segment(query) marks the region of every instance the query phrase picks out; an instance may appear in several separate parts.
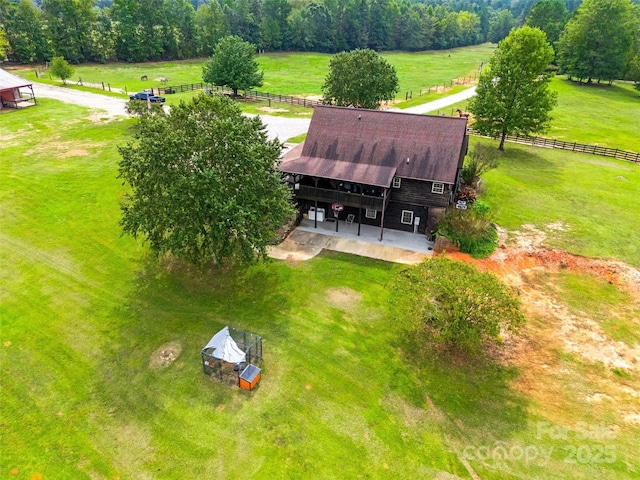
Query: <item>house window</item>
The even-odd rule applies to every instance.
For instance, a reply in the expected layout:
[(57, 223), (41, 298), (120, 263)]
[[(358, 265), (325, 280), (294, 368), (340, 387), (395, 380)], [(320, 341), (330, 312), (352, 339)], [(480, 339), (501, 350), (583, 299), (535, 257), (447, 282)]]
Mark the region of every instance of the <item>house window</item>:
[(400, 188), (401, 184), (401, 178), (397, 177), (395, 177), (393, 178), (393, 182), (392, 184), (393, 188)]
[(444, 183), (433, 183), (432, 188), (432, 193), (439, 194), (443, 194), (444, 192)]
[(405, 210), (402, 211), (401, 223), (410, 225), (413, 224), (413, 211)]
[(366, 209), (365, 216), (366, 218), (375, 219), (377, 218), (377, 211), (374, 209)]

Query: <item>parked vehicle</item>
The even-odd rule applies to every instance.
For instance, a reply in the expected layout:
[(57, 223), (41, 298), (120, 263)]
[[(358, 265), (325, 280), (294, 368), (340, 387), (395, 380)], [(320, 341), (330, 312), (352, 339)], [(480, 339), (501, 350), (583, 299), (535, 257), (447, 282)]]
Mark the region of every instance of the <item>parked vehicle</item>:
[(154, 102), (165, 103), (166, 99), (165, 98), (160, 96), (156, 96), (151, 93), (147, 92), (139, 92), (129, 96), (131, 101), (132, 100), (138, 100)]

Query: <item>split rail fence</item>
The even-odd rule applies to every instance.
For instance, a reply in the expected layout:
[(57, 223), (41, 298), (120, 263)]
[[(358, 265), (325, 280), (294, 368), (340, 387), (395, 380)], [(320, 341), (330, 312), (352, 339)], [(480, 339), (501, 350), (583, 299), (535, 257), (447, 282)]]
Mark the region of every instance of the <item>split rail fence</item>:
[[(632, 162), (636, 163), (640, 163), (640, 153), (595, 145), (583, 144), (575, 142), (570, 142), (542, 137), (535, 137), (514, 135), (509, 135), (505, 137), (505, 141), (549, 148), (559, 149), (576, 152), (605, 156)], [(478, 136), (483, 136), (471, 128), (467, 128), (468, 134)]]

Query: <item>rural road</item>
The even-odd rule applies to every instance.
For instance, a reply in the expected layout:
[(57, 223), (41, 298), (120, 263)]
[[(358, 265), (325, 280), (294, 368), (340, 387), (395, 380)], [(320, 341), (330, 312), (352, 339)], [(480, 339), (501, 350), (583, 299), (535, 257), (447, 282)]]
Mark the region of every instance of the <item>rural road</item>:
[[(36, 97), (52, 98), (63, 102), (78, 105), (97, 110), (103, 110), (105, 117), (114, 118), (127, 115), (125, 111), (126, 100), (82, 91), (70, 90), (60, 87), (38, 83), (34, 83), (33, 86)], [(283, 142), (290, 138), (307, 132), (311, 119), (279, 117), (266, 115), (259, 115), (267, 128), (268, 133), (272, 138), (276, 137)], [(446, 107), (472, 97), (475, 93), (475, 86), (461, 92), (432, 102), (402, 110), (393, 108), (392, 111), (398, 111), (408, 113), (420, 114)]]
[(468, 99), (472, 97), (476, 94), (476, 87), (474, 86), (463, 91), (431, 102), (401, 110), (396, 110), (406, 113), (423, 114), (431, 111), (438, 110)]

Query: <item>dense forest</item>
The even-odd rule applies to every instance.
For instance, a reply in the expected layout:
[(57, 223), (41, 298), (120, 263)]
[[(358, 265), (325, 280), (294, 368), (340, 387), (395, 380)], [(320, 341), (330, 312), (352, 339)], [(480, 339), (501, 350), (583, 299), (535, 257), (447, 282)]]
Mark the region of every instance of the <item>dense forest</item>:
[[(514, 26), (523, 24), (530, 9), (539, 0), (222, 0), (218, 1), (194, 0), (0, 0), (0, 42), (4, 41), (5, 56), (8, 60), (22, 63), (43, 62), (60, 55), (72, 63), (120, 61), (135, 62), (210, 56), (219, 38), (233, 33), (264, 51), (298, 51), (335, 52), (357, 48), (370, 48), (378, 51), (389, 50), (420, 51), (430, 49), (444, 49), (502, 40)], [(564, 0), (567, 11), (572, 12), (580, 5), (581, 0)]]

